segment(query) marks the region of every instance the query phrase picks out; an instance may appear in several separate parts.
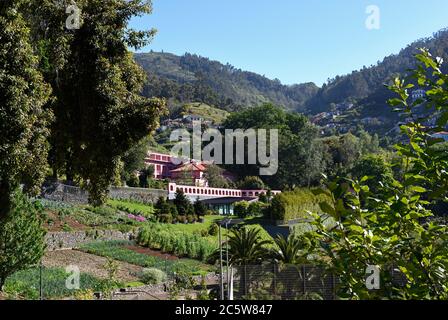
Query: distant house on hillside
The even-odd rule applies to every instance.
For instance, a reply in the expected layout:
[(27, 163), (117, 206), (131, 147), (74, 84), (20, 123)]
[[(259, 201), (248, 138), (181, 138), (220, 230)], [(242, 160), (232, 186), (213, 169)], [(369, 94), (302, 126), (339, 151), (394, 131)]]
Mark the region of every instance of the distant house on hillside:
[(183, 121), (186, 122), (190, 123), (196, 121), (203, 121), (203, 118), (201, 116), (190, 114), (188, 114), (183, 116)]

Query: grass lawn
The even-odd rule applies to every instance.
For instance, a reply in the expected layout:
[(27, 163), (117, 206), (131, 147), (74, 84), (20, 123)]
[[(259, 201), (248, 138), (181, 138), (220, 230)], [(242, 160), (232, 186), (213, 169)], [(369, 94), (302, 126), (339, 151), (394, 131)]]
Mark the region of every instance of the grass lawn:
[(104, 257), (109, 257), (117, 260), (144, 267), (150, 267), (159, 269), (169, 274), (184, 272), (194, 275), (201, 275), (210, 272), (212, 267), (193, 259), (185, 259), (171, 260), (136, 252), (124, 247), (127, 246), (134, 245), (134, 243), (130, 241), (106, 241), (102, 242), (95, 242), (81, 246), (80, 250), (89, 253)]
[[(40, 269), (37, 267), (31, 269), (20, 271), (11, 276), (7, 279), (4, 287), (4, 291), (9, 299), (21, 299), (34, 300), (39, 299), (40, 285)], [(66, 280), (71, 274), (60, 268), (43, 268), (42, 273), (43, 295), (44, 299), (58, 299), (73, 296), (76, 292), (76, 290), (69, 290), (66, 286)], [(81, 273), (80, 278), (80, 290), (85, 290), (89, 289), (95, 291), (100, 291), (106, 281), (95, 278), (89, 274)]]
[(154, 209), (152, 205), (141, 204), (139, 203), (121, 200), (111, 199), (109, 199), (107, 203), (110, 206), (116, 209), (123, 210), (124, 210), (129, 213), (142, 214), (146, 216), (148, 216), (154, 213)]

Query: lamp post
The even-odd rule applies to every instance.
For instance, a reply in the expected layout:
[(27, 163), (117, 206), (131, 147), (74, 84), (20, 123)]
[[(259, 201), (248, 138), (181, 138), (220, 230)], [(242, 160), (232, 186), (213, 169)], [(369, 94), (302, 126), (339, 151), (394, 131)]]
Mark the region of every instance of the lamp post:
[(220, 267), (221, 273), (220, 277), (221, 295), (221, 299), (224, 300), (224, 294), (223, 271), (223, 263), (222, 242), (221, 227), (224, 225), (226, 229), (226, 269), (227, 289), (227, 298), (230, 300), (233, 296), (231, 292), (231, 288), (233, 287), (230, 282), (231, 282), (229, 271), (229, 256), (228, 225), (236, 225), (243, 222), (243, 219), (231, 219), (227, 218), (219, 222), (219, 231), (220, 253)]
[(221, 300), (224, 300), (224, 293), (223, 274), (223, 270), (222, 244), (221, 228), (221, 224), (219, 224), (219, 233), (218, 237), (219, 239), (220, 257), (220, 296)]

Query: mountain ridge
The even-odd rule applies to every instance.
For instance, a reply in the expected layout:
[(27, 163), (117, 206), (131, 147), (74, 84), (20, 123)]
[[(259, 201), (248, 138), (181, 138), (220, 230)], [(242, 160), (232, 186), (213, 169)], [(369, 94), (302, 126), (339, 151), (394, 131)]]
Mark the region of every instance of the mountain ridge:
[[(352, 71), (351, 73), (331, 79), (320, 88), (313, 82), (293, 85), (284, 85), (277, 79), (272, 80), (256, 73), (238, 69), (229, 64), (225, 64), (196, 55), (187, 53), (183, 56), (162, 52), (136, 53), (135, 58), (148, 74), (148, 83), (143, 91), (146, 96), (155, 96), (167, 98), (173, 106), (194, 102), (201, 102), (230, 112), (270, 102), (290, 110), (304, 113), (310, 116), (338, 109), (343, 106), (335, 115), (344, 117), (344, 130), (350, 130), (351, 127), (368, 122), (376, 123), (378, 127), (384, 126), (383, 130), (388, 130), (398, 122), (397, 117), (387, 105), (387, 100), (393, 96), (384, 86), (395, 76), (406, 74), (408, 69), (414, 68), (416, 64), (414, 57), (420, 47), (428, 48), (432, 54), (448, 60), (448, 29), (442, 29), (430, 37), (417, 40), (405, 47), (396, 54), (389, 55), (375, 65)], [(371, 121), (369, 119), (383, 119), (386, 121)], [(351, 105), (347, 112), (347, 105)]]

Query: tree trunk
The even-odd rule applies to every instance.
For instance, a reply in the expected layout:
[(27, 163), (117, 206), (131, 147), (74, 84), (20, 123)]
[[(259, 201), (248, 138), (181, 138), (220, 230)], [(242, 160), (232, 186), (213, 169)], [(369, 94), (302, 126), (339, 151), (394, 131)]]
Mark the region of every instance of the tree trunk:
[(3, 292), (3, 287), (6, 281), (7, 280), (2, 277), (0, 277), (0, 292)]
[(10, 187), (8, 183), (0, 183), (0, 221), (4, 219), (8, 215), (11, 208), (11, 191)]

